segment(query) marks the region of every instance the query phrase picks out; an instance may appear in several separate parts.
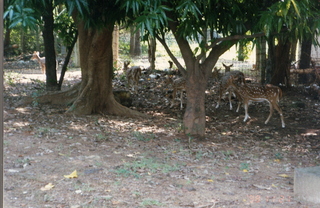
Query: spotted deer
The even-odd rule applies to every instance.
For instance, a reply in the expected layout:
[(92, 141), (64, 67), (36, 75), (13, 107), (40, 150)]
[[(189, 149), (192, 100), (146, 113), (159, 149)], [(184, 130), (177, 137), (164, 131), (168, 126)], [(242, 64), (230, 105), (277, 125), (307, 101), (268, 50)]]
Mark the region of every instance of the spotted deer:
[(220, 74), (221, 69), (219, 69), (216, 67), (214, 67), (214, 70), (212, 72), (212, 77), (214, 81), (216, 81), (220, 80), (221, 76), (221, 72)]
[(136, 89), (135, 85), (138, 85), (141, 74), (141, 67), (137, 66), (128, 67), (130, 63), (129, 61), (125, 61), (124, 64), (123, 70), (126, 74), (128, 85), (129, 87), (131, 84), (133, 92), (134, 91), (137, 92), (137, 87)]
[(32, 55), (31, 60), (37, 60), (39, 64), (41, 70), (44, 75), (46, 72), (45, 57), (40, 57), (39, 55), (39, 51), (34, 51), (33, 56)]
[(173, 76), (167, 75), (166, 77), (165, 84), (169, 85), (171, 84), (173, 89), (172, 100), (172, 102), (170, 107), (171, 109), (174, 105), (174, 103), (176, 96), (176, 95), (179, 90), (181, 94), (180, 101), (180, 109), (183, 109), (183, 92), (185, 89), (186, 80), (182, 77), (175, 79), (173, 79)]
[(279, 101), (282, 96), (282, 90), (278, 87), (270, 84), (264, 85), (266, 86), (258, 85), (248, 85), (245, 83), (240, 83), (238, 82), (238, 78), (232, 75), (231, 75), (229, 80), (228, 78), (228, 85), (232, 87), (240, 96), (244, 106), (245, 112), (244, 122), (250, 117), (248, 113), (248, 107), (250, 102), (260, 102), (267, 101), (269, 104), (270, 109), (270, 113), (265, 123), (266, 124), (268, 123), (273, 113), (274, 108), (279, 112), (282, 125), (282, 128), (285, 128), (285, 124), (283, 114), (281, 109), (278, 104)]
[[(236, 82), (241, 83), (245, 83), (245, 77), (243, 73), (241, 71), (235, 70), (236, 71), (231, 71), (226, 73), (220, 80), (219, 85), (219, 96), (216, 108), (219, 108), (220, 104), (223, 94), (227, 92), (228, 90), (228, 95), (230, 110), (234, 109), (233, 108), (231, 100), (231, 96), (234, 92), (239, 101), (241, 99), (239, 95), (237, 95), (237, 92), (236, 92), (231, 88), (229, 80), (231, 79), (231, 75), (235, 80), (236, 78)], [(239, 110), (240, 106), (240, 101), (238, 104), (237, 111)]]
[(228, 66), (223, 63), (222, 64), (225, 68), (225, 73), (230, 72), (231, 68), (233, 65), (234, 64), (232, 64)]

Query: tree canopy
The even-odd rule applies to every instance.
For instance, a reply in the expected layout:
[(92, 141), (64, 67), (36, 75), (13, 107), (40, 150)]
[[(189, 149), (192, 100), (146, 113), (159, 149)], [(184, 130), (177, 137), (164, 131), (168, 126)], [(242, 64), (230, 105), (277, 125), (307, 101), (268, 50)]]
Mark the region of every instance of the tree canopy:
[[(319, 15), (316, 7), (319, 1), (311, 0), (264, 0), (260, 1), (244, 0), (232, 0), (228, 1), (220, 0), (129, 0), (95, 0), (91, 1), (85, 0), (63, 1), (69, 13), (74, 18), (79, 32), (81, 63), (83, 80), (77, 98), (73, 99), (74, 103), (68, 111), (79, 113), (83, 112), (87, 113), (106, 112), (124, 115), (129, 112), (115, 103), (111, 92), (112, 60), (111, 40), (114, 23), (137, 24), (142, 30), (142, 39), (147, 40), (150, 36), (157, 39), (164, 47), (170, 57), (186, 79), (187, 105), (184, 117), (185, 134), (205, 136), (205, 111), (204, 104), (207, 81), (213, 68), (221, 55), (239, 40), (265, 36), (273, 42), (284, 43), (286, 47), (291, 39), (302, 39), (309, 36), (313, 37), (318, 34), (319, 24)], [(182, 64), (172, 53), (166, 41), (166, 37), (169, 32), (172, 33), (181, 52), (184, 61)], [(62, 1), (49, 1), (41, 0), (42, 5), (46, 6), (48, 2), (56, 4), (62, 3)], [(191, 41), (199, 44), (195, 49), (191, 47)], [(288, 46), (285, 51), (291, 51)]]

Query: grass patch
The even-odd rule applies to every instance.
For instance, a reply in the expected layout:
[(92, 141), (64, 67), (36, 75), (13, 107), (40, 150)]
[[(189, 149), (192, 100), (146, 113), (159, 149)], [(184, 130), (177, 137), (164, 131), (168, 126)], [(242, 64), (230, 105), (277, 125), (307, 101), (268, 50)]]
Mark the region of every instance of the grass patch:
[(140, 204), (143, 206), (164, 206), (164, 204), (158, 201), (159, 200), (149, 199), (144, 199)]
[(167, 173), (178, 170), (180, 169), (180, 165), (176, 164), (170, 164), (167, 162), (163, 162), (159, 161), (154, 158), (143, 158), (143, 159), (125, 163), (122, 165), (114, 169), (114, 172), (121, 176), (128, 177), (132, 176), (138, 178), (139, 178), (146, 174), (151, 173)]

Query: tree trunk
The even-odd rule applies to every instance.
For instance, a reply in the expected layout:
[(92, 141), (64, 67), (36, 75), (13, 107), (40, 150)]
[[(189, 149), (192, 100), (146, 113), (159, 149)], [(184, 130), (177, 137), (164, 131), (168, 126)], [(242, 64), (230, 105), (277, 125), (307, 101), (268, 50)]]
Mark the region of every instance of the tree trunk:
[(141, 54), (141, 43), (140, 30), (138, 29), (135, 34), (134, 45), (135, 43), (134, 52), (134, 56), (140, 56)]
[(199, 67), (199, 63), (194, 63), (194, 69), (188, 68), (188, 74), (186, 86), (187, 98), (187, 103), (185, 112), (184, 116), (184, 120), (185, 134), (188, 135), (192, 135), (200, 136), (202, 139), (205, 135), (205, 126), (206, 122), (205, 117), (205, 92), (207, 85), (207, 76), (201, 71)]
[(261, 73), (261, 83), (264, 84), (266, 80), (266, 45), (266, 39), (263, 37), (259, 37), (261, 38), (258, 38), (256, 49), (256, 70), (260, 71)]
[(300, 60), (300, 64), (299, 64), (301, 69), (303, 69), (310, 68), (311, 56), (312, 40), (310, 39), (306, 40), (303, 40), (301, 44), (301, 51)]
[(271, 80), (271, 84), (275, 85), (284, 84), (288, 87), (290, 86), (290, 81), (289, 77), (290, 73), (290, 52), (291, 44), (289, 40), (287, 39), (283, 40), (279, 37), (277, 46), (275, 46), (275, 55), (273, 60), (274, 60), (275, 67), (272, 76)]
[(135, 32), (135, 28), (136, 27), (132, 26), (130, 28), (130, 46), (129, 53), (132, 58), (134, 56), (135, 46), (135, 35), (134, 30)]
[(5, 25), (4, 23), (5, 28), (5, 32), (3, 44), (4, 50), (4, 56), (8, 56), (10, 53), (11, 36), (11, 28), (10, 30), (8, 22), (10, 21), (5, 21)]
[[(301, 46), (301, 51), (299, 67), (301, 69), (305, 69), (310, 68), (311, 59), (311, 55), (312, 41), (311, 39), (306, 39), (308, 40), (303, 40)], [(304, 73), (303, 74), (299, 74), (298, 82), (301, 83), (305, 84), (308, 83), (308, 74)]]
[(61, 90), (62, 85), (64, 78), (65, 72), (66, 72), (68, 68), (67, 69), (70, 59), (70, 58), (72, 54), (73, 49), (77, 41), (78, 35), (78, 31), (77, 33), (76, 31), (75, 36), (71, 44), (72, 45), (66, 46), (67, 50), (67, 54), (64, 60), (63, 65), (61, 69), (61, 73), (58, 85), (58, 90)]
[(131, 26), (130, 29), (130, 56), (133, 57), (141, 55), (141, 51), (140, 36), (140, 30), (133, 26)]
[(53, 11), (53, 4), (52, 0), (45, 4), (45, 11), (42, 17), (43, 17), (44, 24), (43, 35), (45, 49), (46, 65), (46, 90), (51, 91), (59, 90), (58, 89), (57, 77), (56, 64), (56, 57), (54, 45), (54, 41), (53, 30), (54, 26)]
[(290, 58), (290, 62), (292, 62), (296, 61), (296, 54), (297, 44), (298, 40), (294, 40), (292, 43), (291, 47)]
[(149, 37), (148, 44), (148, 59), (150, 64), (150, 68), (151, 70), (155, 70), (155, 62), (156, 58), (155, 54), (156, 50), (156, 39), (151, 37), (150, 39)]
[(238, 61), (244, 61), (245, 56), (244, 51), (244, 47), (246, 46), (244, 42), (243, 41), (239, 41), (238, 46)]
[[(77, 114), (78, 115), (98, 113), (132, 117), (139, 116), (144, 116), (144, 115), (123, 106), (116, 101), (113, 94), (112, 87), (113, 63), (112, 40), (112, 36), (114, 25), (111, 24), (102, 29), (85, 29), (84, 22), (80, 21), (77, 25), (79, 36), (80, 60), (82, 79), (79, 90), (78, 96), (72, 106), (68, 110), (69, 113)], [(77, 17), (73, 19), (77, 22)]]

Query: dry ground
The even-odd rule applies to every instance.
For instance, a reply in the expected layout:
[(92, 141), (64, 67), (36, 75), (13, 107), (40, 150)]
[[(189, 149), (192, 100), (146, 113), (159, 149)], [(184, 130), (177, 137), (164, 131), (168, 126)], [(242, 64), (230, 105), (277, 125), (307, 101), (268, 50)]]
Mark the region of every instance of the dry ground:
[[(299, 88), (284, 91), (284, 97), (280, 103), (285, 115), (286, 128), (282, 130), (278, 113), (274, 113), (269, 124), (264, 124), (269, 108), (266, 103), (251, 105), (250, 110), (251, 119), (247, 123), (242, 122), (244, 115), (243, 109), (238, 113), (229, 110), (227, 103), (218, 109), (214, 108), (216, 97), (215, 86), (208, 91), (207, 102), (207, 130), (206, 139), (189, 138), (182, 134), (182, 118), (184, 111), (179, 109), (179, 105), (171, 109), (165, 88), (161, 86), (161, 81), (144, 79), (140, 86), (139, 93), (133, 96), (133, 108), (150, 115), (149, 119), (144, 120), (123, 118), (105, 115), (76, 116), (64, 115), (65, 107), (61, 106), (39, 105), (36, 101), (30, 106), (16, 106), (23, 96), (35, 96), (42, 93), (44, 76), (38, 71), (26, 69), (5, 69), (5, 81), (4, 164), (4, 191), (5, 207), (11, 208), (20, 207), (36, 208), (51, 207), (81, 208), (88, 207), (168, 207), (172, 208), (201, 207), (317, 207), (316, 205), (295, 200), (293, 190), (293, 177), (295, 168), (319, 165), (320, 159), (320, 105), (319, 100), (315, 100)], [(66, 88), (80, 80), (80, 73), (75, 70), (67, 73), (66, 80)], [(126, 88), (121, 81), (116, 81), (114, 87), (120, 89)], [(77, 178), (69, 178), (63, 177), (77, 170)], [(50, 182), (54, 187), (47, 186)]]

